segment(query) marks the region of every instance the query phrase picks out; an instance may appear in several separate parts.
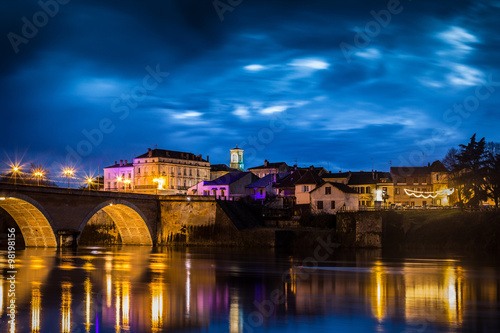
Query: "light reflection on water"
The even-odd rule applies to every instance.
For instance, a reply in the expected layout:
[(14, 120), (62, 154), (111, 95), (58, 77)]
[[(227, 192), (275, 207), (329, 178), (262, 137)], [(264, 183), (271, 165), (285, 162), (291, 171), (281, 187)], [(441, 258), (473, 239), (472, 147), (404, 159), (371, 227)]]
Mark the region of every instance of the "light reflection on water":
[[(134, 247), (136, 248), (61, 250), (28, 249), (18, 252), (16, 284), (16, 332), (157, 332), (188, 331), (231, 332), (306, 332), (320, 328), (339, 331), (448, 331), (500, 331), (500, 274), (493, 262), (478, 263), (457, 258), (423, 259), (416, 257), (403, 257), (392, 259), (383, 256), (381, 252), (341, 252), (313, 268), (302, 266), (303, 261), (298, 257), (280, 257), (271, 252), (260, 253), (227, 251), (157, 249)], [(0, 327), (7, 327), (8, 282), (5, 275), (0, 279)], [(4, 273), (6, 262), (2, 259), (1, 263)]]

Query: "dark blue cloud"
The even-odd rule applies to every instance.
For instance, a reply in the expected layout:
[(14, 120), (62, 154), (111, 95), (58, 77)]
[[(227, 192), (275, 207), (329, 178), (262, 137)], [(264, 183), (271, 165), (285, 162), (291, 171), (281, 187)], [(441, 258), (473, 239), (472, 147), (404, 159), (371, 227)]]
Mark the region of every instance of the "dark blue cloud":
[[(475, 132), (491, 141), (499, 141), (497, 109), (500, 101), (499, 1), (401, 1), (398, 12), (362, 45), (356, 42), (357, 33), (376, 21), (372, 13), (387, 10), (388, 1), (244, 1), (220, 18), (211, 1), (71, 1), (60, 8), (27, 44), (19, 44), (17, 54), (8, 39), (11, 32), (22, 36), (23, 16), (31, 21), (42, 8), (33, 1), (1, 2), (0, 7), (1, 19), (0, 92), (2, 119), (0, 130), (1, 147), (8, 155), (27, 150), (25, 159), (64, 162), (70, 149), (84, 148), (91, 132), (95, 142), (78, 162), (86, 167), (107, 164), (120, 159), (130, 159), (156, 144), (160, 147), (210, 155), (213, 163), (228, 163), (228, 150), (238, 143), (247, 151), (246, 167), (260, 164), (265, 159), (320, 165), (334, 169), (368, 169), (373, 167), (388, 170), (388, 160), (395, 166), (410, 160), (409, 156), (424, 153), (427, 161), (441, 158), (448, 148), (464, 142)], [(169, 73), (154, 88), (146, 89), (151, 69)], [(109, 125), (107, 133), (96, 134), (103, 122)], [(477, 88), (490, 82), (481, 92), (490, 94), (477, 97)], [(459, 112), (453, 107), (468, 103), (467, 110)], [(347, 55), (339, 46), (342, 42), (350, 45)], [(432, 134), (439, 128), (441, 135)]]

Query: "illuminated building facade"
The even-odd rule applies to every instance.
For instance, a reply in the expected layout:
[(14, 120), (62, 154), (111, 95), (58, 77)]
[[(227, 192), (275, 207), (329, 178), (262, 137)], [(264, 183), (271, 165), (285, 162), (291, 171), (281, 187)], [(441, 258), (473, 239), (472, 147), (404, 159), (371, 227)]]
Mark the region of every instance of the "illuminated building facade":
[(324, 213), (333, 214), (340, 210), (358, 210), (359, 199), (359, 195), (355, 190), (344, 184), (332, 182), (326, 182), (316, 188), (310, 192), (311, 210), (314, 214)]
[(191, 153), (174, 151), (159, 149), (148, 149), (148, 152), (135, 158), (133, 163), (134, 167), (135, 183), (134, 187), (136, 192), (142, 193), (175, 194), (187, 194), (187, 189), (192, 186), (202, 181), (208, 181), (210, 178), (210, 164), (207, 156), (206, 160), (200, 155), (195, 155)]
[(441, 162), (437, 161), (424, 167), (392, 167), (390, 172), (393, 180), (394, 188), (394, 202), (397, 206), (416, 207), (423, 207), (431, 205), (441, 206), (445, 206), (449, 205), (449, 197), (454, 190), (448, 188), (448, 172)]
[(131, 164), (126, 161), (121, 161), (104, 169), (104, 191), (129, 191), (138, 193), (155, 194), (187, 194), (187, 189), (197, 183), (203, 181), (210, 179), (210, 164), (208, 160), (208, 155), (206, 160), (200, 155), (195, 155), (191, 153), (159, 149), (148, 149), (148, 152), (135, 158)]
[(120, 160), (119, 164), (116, 160), (114, 165), (104, 168), (104, 191), (134, 191), (134, 168), (133, 163), (129, 163), (126, 161)]

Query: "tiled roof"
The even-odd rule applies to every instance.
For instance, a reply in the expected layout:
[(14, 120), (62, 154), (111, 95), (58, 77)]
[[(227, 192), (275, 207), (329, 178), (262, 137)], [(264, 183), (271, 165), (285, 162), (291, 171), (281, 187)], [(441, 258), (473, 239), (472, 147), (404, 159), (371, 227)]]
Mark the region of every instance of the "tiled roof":
[(277, 169), (284, 165), (287, 166), (286, 162), (277, 162), (273, 163), (268, 163), (266, 166), (265, 164), (260, 166), (249, 168), (248, 170), (262, 169), (266, 169), (273, 168)]
[(292, 188), (294, 187), (296, 182), (305, 174), (305, 171), (299, 170), (297, 170), (285, 177), (281, 180), (280, 179), (279, 184), (275, 184), (274, 187), (279, 188)]
[(381, 179), (383, 178), (387, 178), (388, 183), (392, 182), (392, 178), (390, 174), (391, 173), (375, 171), (373, 173), (369, 171), (367, 172), (352, 172), (348, 182), (348, 185), (357, 185), (374, 184), (381, 183)]
[(237, 172), (242, 172), (237, 169), (231, 168), (228, 166), (224, 164), (212, 164), (211, 167), (211, 171), (214, 172), (220, 171)]
[(118, 162), (117, 164), (106, 167), (104, 167), (104, 169), (115, 168), (129, 167), (133, 167), (133, 163), (128, 163), (120, 165)]
[(346, 185), (341, 183), (331, 182), (327, 182), (317, 187), (310, 192), (311, 193), (323, 187), (328, 184), (335, 187), (341, 191), (345, 193), (348, 193), (357, 194), (358, 192), (352, 188)]
[(344, 178), (348, 178), (349, 176), (349, 172), (344, 172), (340, 173), (327, 173), (320, 176), (324, 179), (333, 179)]
[(231, 172), (218, 178), (208, 182), (203, 185), (210, 185), (208, 186), (217, 185), (229, 185), (249, 174), (252, 174), (249, 172)]
[[(269, 174), (251, 184), (246, 187), (251, 188), (253, 188), (264, 187), (270, 184), (276, 175), (277, 174)], [(276, 183), (279, 183), (281, 178), (282, 179), (289, 175), (289, 171), (288, 173), (280, 173), (277, 175), (277, 179)]]
[(158, 149), (154, 149), (152, 150), (151, 151), (151, 157), (148, 152), (136, 157), (137, 158), (163, 157), (186, 160), (195, 160), (197, 161), (208, 162), (202, 158), (201, 155), (195, 155), (191, 153), (175, 151), (170, 150)]
[(414, 167), (408, 166), (410, 167), (391, 167), (390, 170), (391, 175), (396, 176), (402, 177), (415, 176), (424, 176), (429, 175), (430, 171), (430, 168), (426, 166), (427, 167)]
[(430, 167), (432, 173), (433, 172), (449, 172), (449, 170), (438, 160), (437, 160), (433, 162)]
[(315, 172), (310, 170), (308, 170), (295, 184), (295, 185), (308, 184), (320, 184), (324, 182), (322, 178)]

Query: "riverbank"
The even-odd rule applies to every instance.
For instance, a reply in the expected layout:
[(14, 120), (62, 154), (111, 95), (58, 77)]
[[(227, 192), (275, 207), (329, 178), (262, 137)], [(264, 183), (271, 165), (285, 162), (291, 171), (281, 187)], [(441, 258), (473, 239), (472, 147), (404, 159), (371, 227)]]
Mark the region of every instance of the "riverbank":
[(500, 251), (500, 212), (468, 212), (457, 210), (420, 210), (418, 211), (384, 212), (383, 223), (382, 242), (384, 248), (415, 249), (458, 249), (471, 250)]

